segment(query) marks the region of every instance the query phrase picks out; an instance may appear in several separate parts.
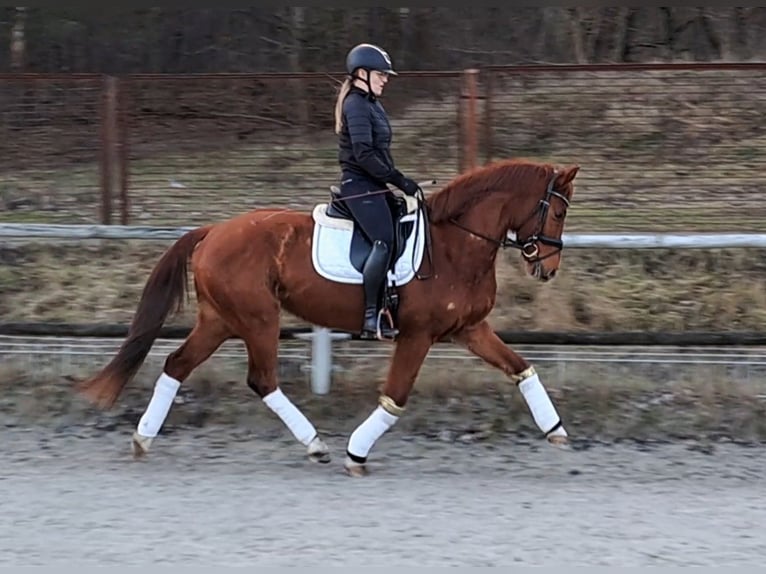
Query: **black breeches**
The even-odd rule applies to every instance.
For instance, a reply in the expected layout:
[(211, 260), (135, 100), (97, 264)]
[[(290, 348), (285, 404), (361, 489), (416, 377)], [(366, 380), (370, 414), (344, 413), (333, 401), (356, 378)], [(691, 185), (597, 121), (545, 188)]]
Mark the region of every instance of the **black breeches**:
[(350, 181), (344, 181), (341, 186), (340, 195), (364, 233), (371, 242), (378, 240), (383, 241), (392, 252), (394, 239), (393, 220), (387, 197), (391, 193), (368, 193), (386, 188), (369, 181), (355, 179)]

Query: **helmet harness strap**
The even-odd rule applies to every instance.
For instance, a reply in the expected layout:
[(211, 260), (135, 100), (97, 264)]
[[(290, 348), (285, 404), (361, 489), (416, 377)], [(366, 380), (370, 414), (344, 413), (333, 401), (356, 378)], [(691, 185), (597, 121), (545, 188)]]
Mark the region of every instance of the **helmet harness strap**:
[(374, 93), (373, 93), (370, 79), (371, 77), (371, 70), (367, 68), (358, 68), (363, 69), (367, 71), (367, 77), (363, 78), (355, 74), (351, 75), (352, 80), (360, 80), (366, 83), (368, 93), (370, 97), (374, 97)]

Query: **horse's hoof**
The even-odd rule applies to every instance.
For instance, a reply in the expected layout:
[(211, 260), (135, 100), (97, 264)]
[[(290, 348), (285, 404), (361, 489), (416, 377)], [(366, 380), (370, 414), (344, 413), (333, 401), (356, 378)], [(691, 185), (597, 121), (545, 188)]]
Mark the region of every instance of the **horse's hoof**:
[(144, 457), (148, 454), (149, 448), (153, 439), (150, 437), (141, 436), (137, 431), (133, 433), (131, 443), (131, 450), (134, 459), (139, 459)]
[(368, 475), (369, 471), (364, 463), (359, 463), (355, 462), (348, 457), (345, 462), (344, 468), (347, 475), (351, 477), (364, 477)]
[(331, 456), (328, 452), (310, 453), (308, 457), (310, 461), (319, 463), (326, 464), (331, 462)]
[(549, 444), (559, 449), (564, 450), (571, 450), (571, 446), (568, 437), (565, 435), (551, 435), (547, 437), (547, 439)]
[(319, 437), (315, 437), (310, 443), (307, 450), (309, 461), (325, 464), (331, 462), (331, 457), (327, 445)]

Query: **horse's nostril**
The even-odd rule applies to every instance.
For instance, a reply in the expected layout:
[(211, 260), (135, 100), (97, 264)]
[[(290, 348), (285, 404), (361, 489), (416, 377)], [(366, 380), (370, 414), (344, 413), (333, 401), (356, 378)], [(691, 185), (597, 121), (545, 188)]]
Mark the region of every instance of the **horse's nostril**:
[(556, 274), (556, 270), (554, 269), (553, 269), (548, 272), (547, 277), (549, 279), (553, 279)]

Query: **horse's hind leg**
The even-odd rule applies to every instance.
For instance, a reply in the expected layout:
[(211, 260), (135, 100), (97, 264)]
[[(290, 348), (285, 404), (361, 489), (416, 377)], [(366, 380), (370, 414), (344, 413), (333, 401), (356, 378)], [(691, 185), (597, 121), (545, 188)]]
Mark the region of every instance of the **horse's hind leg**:
[(182, 345), (167, 357), (163, 371), (155, 383), (153, 394), (150, 401), (137, 426), (132, 438), (132, 454), (137, 458), (145, 455), (157, 435), (167, 416), (182, 381), (186, 379), (196, 367), (205, 361), (232, 334), (223, 321), (209, 304), (200, 302), (196, 325)]
[(304, 414), (280, 389), (277, 381), (278, 349), (280, 332), (278, 311), (272, 315), (270, 311), (267, 318), (261, 317), (259, 321), (254, 321), (247, 336), (242, 336), (248, 351), (248, 367), (247, 384), (282, 421), (295, 438), (306, 447), (309, 459), (315, 462), (327, 463), (331, 460), (328, 447), (319, 436), (315, 427)]
[(525, 359), (507, 347), (491, 328), (488, 322), (484, 321), (454, 336), (454, 340), (491, 365), (503, 371), (518, 387), (537, 425), (551, 444), (563, 447), (568, 444), (567, 433), (562, 424), (560, 417), (547, 392), (534, 369)]

